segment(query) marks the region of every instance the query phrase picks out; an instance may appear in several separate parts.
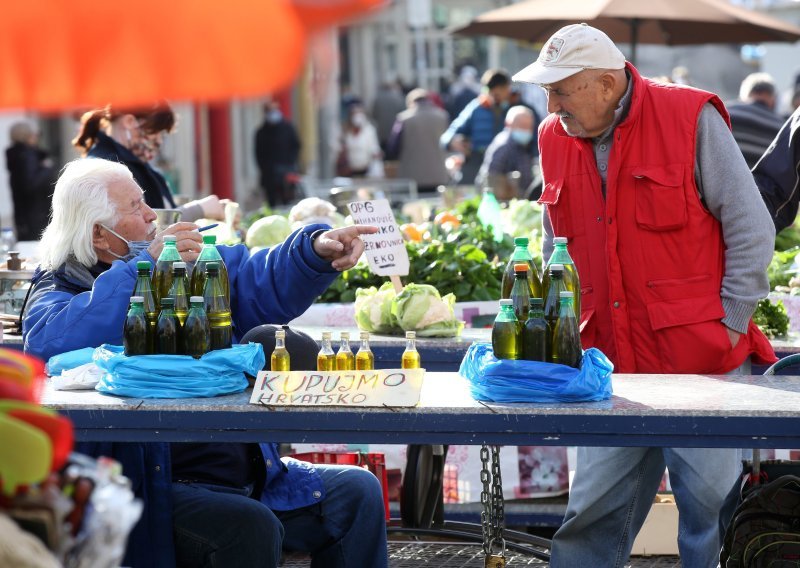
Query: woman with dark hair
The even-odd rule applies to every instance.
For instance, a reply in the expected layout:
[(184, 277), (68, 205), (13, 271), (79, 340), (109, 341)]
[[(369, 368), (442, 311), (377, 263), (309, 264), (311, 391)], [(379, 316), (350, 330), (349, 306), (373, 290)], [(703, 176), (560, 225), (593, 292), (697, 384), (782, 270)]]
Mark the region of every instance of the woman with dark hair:
[(181, 220), (190, 222), (201, 218), (224, 219), (224, 205), (214, 194), (177, 208), (164, 176), (150, 166), (149, 162), (156, 156), (163, 142), (163, 135), (171, 132), (176, 124), (176, 116), (167, 103), (162, 101), (152, 106), (134, 109), (118, 109), (111, 105), (85, 113), (82, 117), (79, 134), (72, 141), (73, 145), (85, 156), (110, 160), (126, 165), (143, 191), (147, 205), (155, 209), (165, 209), (176, 208), (182, 212)]

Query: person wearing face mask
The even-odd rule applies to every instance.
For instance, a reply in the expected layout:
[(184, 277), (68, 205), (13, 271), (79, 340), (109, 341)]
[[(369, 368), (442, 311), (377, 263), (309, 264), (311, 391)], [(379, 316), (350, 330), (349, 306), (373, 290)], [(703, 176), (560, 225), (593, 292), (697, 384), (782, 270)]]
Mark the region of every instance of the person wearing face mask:
[(337, 162), (337, 175), (352, 177), (365, 177), (373, 162), (383, 159), (376, 130), (367, 117), (364, 107), (356, 103), (349, 106), (347, 122), (343, 129), (339, 158)]
[(289, 204), (295, 200), (295, 185), (292, 180), (298, 173), (298, 159), (301, 146), (298, 134), (293, 124), (284, 117), (278, 102), (270, 99), (264, 106), (265, 120), (255, 134), (255, 156), (260, 172), (260, 184), (268, 203), (271, 208), (281, 205)]
[[(477, 178), (479, 184), (491, 187), (497, 199), (506, 200), (527, 194), (527, 189), (532, 185), (534, 160), (539, 156), (535, 132), (535, 118), (532, 110), (522, 105), (511, 107), (506, 116), (504, 130), (497, 135), (487, 149), (482, 166)], [(520, 173), (518, 178), (511, 175), (514, 171)]]
[[(75, 450), (95, 456), (106, 455), (119, 461), (144, 505), (143, 515), (131, 533), (123, 565), (132, 567), (231, 566), (278, 568), (283, 548), (311, 553), (313, 565), (334, 568), (388, 567), (383, 499), (379, 481), (369, 472), (354, 466), (315, 466), (299, 461), (282, 461), (276, 443), (79, 443)], [(156, 262), (166, 235), (175, 235), (182, 261), (195, 262), (203, 244), (195, 223), (180, 222), (156, 233), (155, 213), (144, 201), (143, 193), (126, 167), (110, 161), (85, 157), (66, 165), (54, 189), (52, 219), (42, 238), (42, 260), (33, 277), (30, 295), (22, 311), (24, 351), (45, 360), (66, 351), (122, 342), (123, 324), (137, 276), (137, 261)], [(321, 223), (298, 228), (282, 243), (253, 254), (243, 245), (217, 247), (229, 273), (232, 324), (236, 342), (252, 329), (268, 323), (284, 324), (303, 313), (343, 270), (353, 267), (365, 248), (359, 235), (378, 232), (376, 227), (357, 225), (335, 230)]]
[(150, 107), (131, 109), (121, 109), (108, 105), (103, 108), (86, 112), (81, 118), (79, 134), (73, 139), (72, 144), (83, 156), (110, 160), (122, 163), (130, 169), (139, 185), (144, 191), (147, 205), (155, 209), (179, 209), (182, 221), (192, 221), (202, 218), (224, 220), (224, 207), (226, 200), (220, 200), (215, 194), (177, 207), (164, 177), (149, 164), (160, 150), (164, 134), (171, 133), (176, 123), (175, 114), (166, 102), (162, 101)]
[(511, 78), (507, 71), (500, 69), (490, 69), (485, 72), (481, 79), (482, 92), (465, 107), (440, 138), (440, 144), (445, 150), (463, 154), (465, 159), (461, 169), (460, 184), (467, 185), (472, 184), (483, 162), (485, 152), (496, 135), (503, 130), (506, 113), (509, 107), (509, 100), (511, 92)]

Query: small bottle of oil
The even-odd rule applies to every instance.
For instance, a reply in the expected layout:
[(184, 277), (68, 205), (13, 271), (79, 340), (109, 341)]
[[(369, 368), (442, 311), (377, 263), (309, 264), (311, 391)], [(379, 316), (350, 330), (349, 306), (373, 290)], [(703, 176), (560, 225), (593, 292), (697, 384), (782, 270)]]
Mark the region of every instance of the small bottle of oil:
[(276, 372), (286, 372), (290, 371), (290, 356), (285, 346), (285, 331), (279, 330), (275, 332), (275, 347), (271, 356), (271, 371)]
[(322, 332), (322, 345), (317, 357), (317, 371), (331, 371), (336, 370), (336, 358), (332, 347), (331, 332)]
[(356, 355), (355, 363), (356, 365), (356, 370), (374, 370), (374, 355), (371, 350), (369, 344), (369, 332), (360, 332), (360, 338), (361, 342), (359, 350)]
[(406, 348), (402, 355), (401, 364), (401, 368), (406, 369), (414, 369), (421, 368), (421, 364), (420, 355), (416, 348), (416, 333), (413, 331), (406, 331)]
[(341, 332), (340, 337), (340, 346), (336, 356), (336, 369), (342, 371), (355, 370), (355, 357), (349, 345), (349, 332)]

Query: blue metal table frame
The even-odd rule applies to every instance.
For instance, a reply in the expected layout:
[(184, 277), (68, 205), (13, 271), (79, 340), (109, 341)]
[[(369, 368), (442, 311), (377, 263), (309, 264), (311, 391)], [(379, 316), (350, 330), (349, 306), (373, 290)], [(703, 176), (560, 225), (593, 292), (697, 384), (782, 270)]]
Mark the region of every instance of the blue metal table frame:
[(63, 413), (73, 421), (79, 441), (262, 441), (338, 443), (556, 445), (777, 448), (800, 446), (800, 377), (784, 376), (614, 375), (614, 395), (610, 400), (590, 403), (522, 404), (483, 404), (470, 399), (467, 381), (453, 373), (426, 373), (420, 404), (416, 408), (268, 407), (249, 403), (250, 392), (208, 399), (124, 399), (91, 392), (46, 391), (42, 403)]

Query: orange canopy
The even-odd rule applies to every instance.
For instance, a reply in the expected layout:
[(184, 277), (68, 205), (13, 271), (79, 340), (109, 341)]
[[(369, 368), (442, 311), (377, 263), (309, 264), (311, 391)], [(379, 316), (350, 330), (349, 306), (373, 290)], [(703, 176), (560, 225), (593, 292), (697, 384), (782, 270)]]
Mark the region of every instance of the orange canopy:
[(176, 100), (208, 100), (256, 96), (289, 86), (297, 76), (304, 61), (308, 34), (379, 6), (384, 0), (227, 0), (218, 3), (207, 0), (139, 0), (133, 3), (90, 0), (23, 0), (5, 5), (0, 20), (0, 107), (55, 110), (81, 106), (101, 106), (112, 101), (119, 106), (142, 104), (161, 98)]

